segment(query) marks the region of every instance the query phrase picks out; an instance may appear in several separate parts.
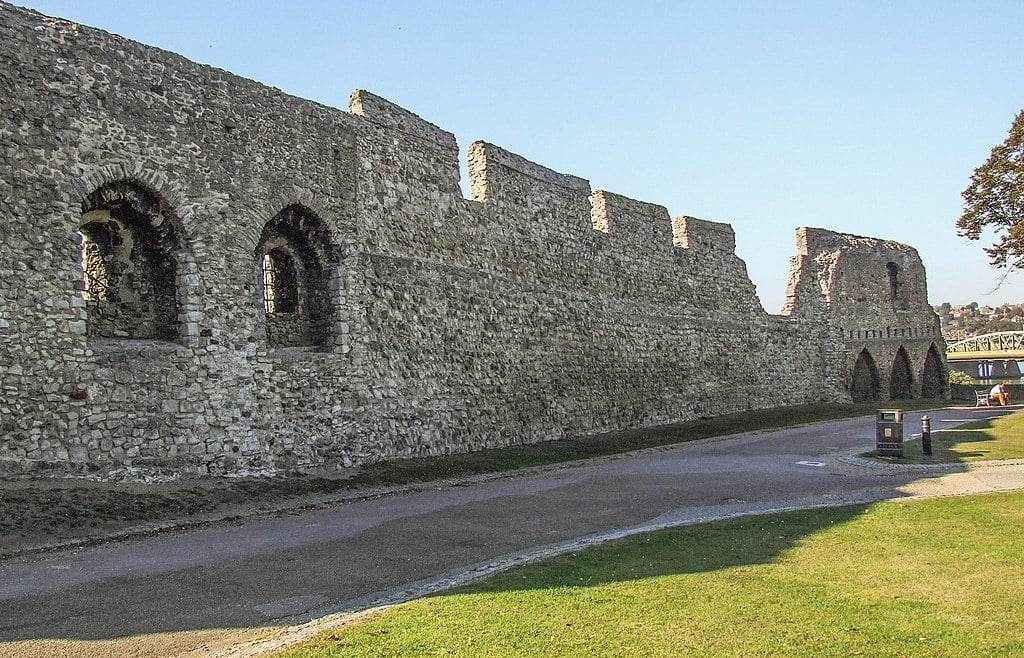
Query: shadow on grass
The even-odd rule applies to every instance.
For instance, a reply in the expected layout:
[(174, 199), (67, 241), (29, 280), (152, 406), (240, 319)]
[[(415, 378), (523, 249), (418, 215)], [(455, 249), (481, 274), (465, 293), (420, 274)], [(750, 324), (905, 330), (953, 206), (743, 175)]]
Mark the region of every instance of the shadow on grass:
[(464, 588), (460, 591), (489, 592), (529, 589), (589, 586), (687, 573), (699, 573), (772, 562), (811, 535), (848, 522), (867, 512), (872, 505), (859, 504), (833, 508), (804, 510), (715, 521), (641, 534), (589, 548), (577, 554), (566, 555), (498, 575), (482, 583)]
[(990, 451), (967, 451), (957, 450), (958, 446), (966, 444), (975, 444), (996, 441), (998, 437), (989, 432), (993, 426), (992, 418), (972, 423), (969, 428), (960, 428), (944, 430), (932, 433), (931, 439), (933, 455), (924, 455), (922, 441), (919, 437), (904, 443), (904, 457), (900, 461), (910, 463), (948, 463), (955, 464), (968, 462), (973, 458), (983, 458)]
[[(865, 504), (832, 509), (733, 519), (638, 535), (498, 575), (483, 583), (456, 591), (508, 591), (581, 587), (681, 573), (697, 573), (771, 562), (812, 534), (856, 518), (869, 508)], [(169, 574), (142, 577), (113, 588), (102, 582), (90, 582), (65, 590), (13, 600), (0, 600), (0, 655), (5, 650), (2, 643), (49, 638), (66, 638), (71, 641), (97, 641), (218, 628), (241, 628), (269, 622), (251, 612), (251, 601), (244, 589), (234, 593), (232, 606), (211, 606), (211, 591), (224, 586), (213, 571), (194, 573), (189, 570)], [(355, 570), (389, 569), (396, 555), (389, 548), (374, 556), (352, 554)], [(307, 573), (339, 569), (336, 555), (325, 556), (321, 562), (302, 554)], [(155, 589), (168, 592), (176, 600), (190, 602), (169, 612), (164, 599), (148, 596)], [(285, 570), (274, 574), (275, 579), (299, 579), (285, 588), (300, 592), (309, 582)], [(274, 555), (282, 562), (296, 559), (301, 554), (286, 550)], [(61, 609), (62, 613), (50, 619), (39, 618), (40, 610)]]
[(1008, 459), (1024, 457), (1024, 437), (1018, 427), (1024, 426), (1022, 422), (1010, 416), (1014, 412), (1007, 410), (1004, 414), (983, 420), (975, 421), (961, 427), (931, 432), (932, 455), (924, 455), (921, 437), (916, 437), (904, 443), (904, 457), (891, 460), (897, 463), (950, 464), (964, 464), (974, 461), (989, 459)]
[[(523, 549), (509, 538), (520, 519), (513, 510), (482, 501), (432, 513), (429, 525), (415, 521), (392, 521), (331, 542), (331, 551), (311, 552), (304, 547), (285, 549), (245, 561), (243, 570), (260, 576), (243, 586), (215, 568), (182, 570), (118, 581), (119, 587), (113, 590), (107, 582), (93, 581), (61, 590), (0, 602), (0, 640), (58, 637), (99, 640), (144, 634), (214, 628), (239, 628), (263, 622), (254, 605), (290, 599), (283, 592), (310, 591), (310, 574), (330, 574), (335, 581), (343, 574), (350, 591), (378, 592), (377, 574), (386, 573), (398, 582), (410, 582), (433, 574), (414, 557), (433, 546), (452, 564), (468, 564), (479, 558), (474, 545), (507, 546), (509, 551)], [(155, 498), (144, 505), (110, 494), (91, 512), (73, 494), (54, 503), (76, 509), (76, 518), (89, 519), (98, 513), (157, 517), (171, 505), (187, 504), (187, 509), (206, 509), (218, 500), (279, 496), (322, 486), (330, 490), (390, 482), (408, 482), (583, 458), (739, 432), (774, 428), (821, 420), (874, 414), (875, 405), (816, 405), (700, 420), (675, 426), (427, 460), (375, 465), (350, 480), (298, 477), (224, 483), (225, 492), (211, 493), (209, 488), (189, 493), (182, 503)], [(667, 573), (696, 572), (771, 561), (812, 533), (856, 517), (868, 508), (862, 505), (768, 517), (746, 517), (621, 540), (626, 544), (644, 543), (644, 559), (637, 563), (608, 558), (608, 565), (588, 576), (561, 560), (531, 568), (546, 569), (553, 583), (578, 585), (579, 577), (599, 582), (638, 578)], [(542, 531), (546, 509), (564, 504), (563, 498), (538, 496), (528, 499)], [(605, 510), (595, 495), (579, 512), (597, 522)], [(148, 596), (150, 591), (173, 592), (174, 601), (190, 601), (186, 607)], [(39, 610), (70, 611), (49, 621), (39, 619)], [(229, 591), (234, 606), (220, 605), (219, 590)], [(651, 502), (637, 496), (636, 506), (655, 513)], [(617, 549), (615, 544), (595, 549), (598, 557)], [(487, 586), (511, 588), (513, 583), (501, 584), (501, 575)], [(650, 478), (644, 489), (655, 488), (659, 478)], [(301, 569), (286, 568), (289, 563), (302, 565)]]
[[(435, 596), (322, 635), (281, 657), (356, 655), (794, 655), (1016, 655), (1020, 642), (1016, 580), (1021, 558), (1012, 548), (1020, 537), (1021, 491), (899, 505), (860, 505), (717, 522), (637, 536), (543, 564), (518, 569), (472, 587)], [(460, 639), (480, 640), (467, 650)]]

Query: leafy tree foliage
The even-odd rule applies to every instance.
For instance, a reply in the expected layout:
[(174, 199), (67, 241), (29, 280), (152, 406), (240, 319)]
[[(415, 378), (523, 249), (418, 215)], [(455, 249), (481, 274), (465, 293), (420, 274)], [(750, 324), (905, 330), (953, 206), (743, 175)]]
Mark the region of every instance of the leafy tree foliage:
[(988, 160), (973, 172), (970, 185), (962, 194), (964, 201), (964, 212), (957, 222), (958, 234), (977, 241), (986, 228), (994, 229), (997, 237), (995, 244), (984, 249), (993, 265), (1013, 269), (1024, 267), (1024, 109), (1016, 117), (1005, 142), (994, 147)]
[(961, 371), (955, 370), (951, 368), (948, 373), (948, 382), (951, 384), (958, 384), (971, 385), (974, 383), (974, 379), (969, 375)]

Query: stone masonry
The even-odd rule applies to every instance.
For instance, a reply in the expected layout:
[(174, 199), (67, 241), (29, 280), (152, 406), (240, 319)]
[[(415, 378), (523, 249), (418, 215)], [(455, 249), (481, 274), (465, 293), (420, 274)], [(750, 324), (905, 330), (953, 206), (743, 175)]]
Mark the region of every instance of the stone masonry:
[(461, 191), (455, 136), (371, 93), (356, 91), (345, 113), (107, 33), (0, 3), (0, 357), (0, 472), (74, 474), (132, 469), (181, 474), (225, 473), (358, 464), (389, 458), (433, 455), (649, 426), (751, 409), (824, 401), (948, 395), (939, 321), (926, 302), (925, 273), (916, 251), (902, 244), (800, 228), (786, 306), (779, 316), (764, 312), (735, 248), (731, 226), (688, 217), (671, 218), (664, 207), (597, 190), (584, 179), (557, 173), (489, 143), (469, 146), (470, 200)]

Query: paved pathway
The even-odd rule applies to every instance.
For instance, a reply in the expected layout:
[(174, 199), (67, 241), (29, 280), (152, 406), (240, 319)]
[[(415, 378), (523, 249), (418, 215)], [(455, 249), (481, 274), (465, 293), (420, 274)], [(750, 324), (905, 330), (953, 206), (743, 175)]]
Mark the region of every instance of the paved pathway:
[[(848, 455), (873, 447), (874, 418), (860, 418), (692, 443), (516, 475), (433, 487), (319, 510), (131, 542), (75, 550), (0, 563), (0, 655), (172, 655), (185, 652), (216, 653), (281, 626), (408, 597), (485, 574), (508, 565), (644, 529), (669, 526), (732, 515), (921, 495), (942, 495), (1024, 488), (1024, 462), (968, 469), (960, 467), (935, 473), (912, 469), (868, 468)], [(1002, 412), (984, 409), (930, 411), (933, 429)], [(909, 435), (920, 428), (920, 413), (907, 413), (905, 427)], [(240, 655), (255, 650), (250, 647), (232, 651)]]

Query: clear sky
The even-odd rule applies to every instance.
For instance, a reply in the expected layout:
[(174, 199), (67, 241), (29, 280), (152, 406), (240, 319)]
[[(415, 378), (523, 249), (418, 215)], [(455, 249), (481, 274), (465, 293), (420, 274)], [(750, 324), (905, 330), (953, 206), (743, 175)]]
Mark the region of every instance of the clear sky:
[(489, 141), (555, 170), (589, 179), (593, 187), (664, 205), (672, 216), (683, 214), (730, 223), (764, 307), (776, 313), (783, 302), (795, 227), (812, 226), (906, 242), (918, 248), (928, 272), (931, 302), (1024, 303), (1024, 273), (1012, 273), (995, 293), (1001, 272), (990, 268), (979, 244), (956, 236), (955, 225), (970, 174), (1006, 136), (1014, 115), (1024, 107), (1024, 1), (715, 1), (401, 0), (22, 0), (21, 4), (166, 49), (343, 110), (357, 87), (379, 94), (456, 134), (463, 152), (476, 139)]

